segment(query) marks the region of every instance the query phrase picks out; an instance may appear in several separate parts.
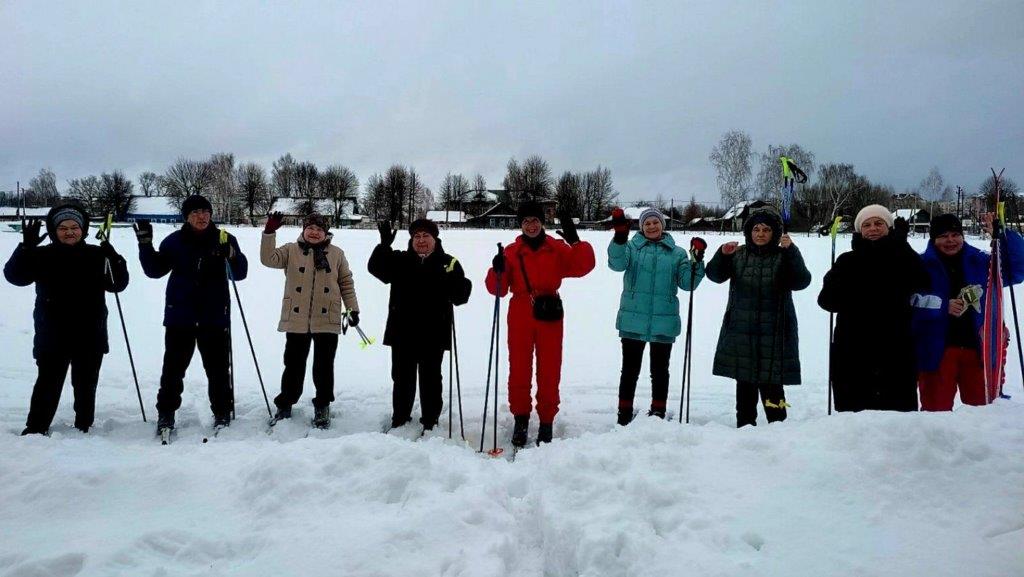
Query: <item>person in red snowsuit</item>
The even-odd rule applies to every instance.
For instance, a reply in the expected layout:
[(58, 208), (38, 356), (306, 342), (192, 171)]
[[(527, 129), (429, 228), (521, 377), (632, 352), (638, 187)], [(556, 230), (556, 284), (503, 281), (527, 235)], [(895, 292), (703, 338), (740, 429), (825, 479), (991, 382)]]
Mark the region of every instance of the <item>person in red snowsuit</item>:
[[(537, 384), (536, 405), (540, 423), (536, 443), (551, 442), (553, 422), (559, 408), (559, 389), (562, 355), (563, 324), (558, 290), (563, 278), (584, 276), (595, 267), (595, 252), (589, 243), (580, 240), (572, 220), (568, 215), (559, 215), (563, 230), (556, 231), (565, 241), (548, 236), (543, 227), (544, 214), (540, 205), (530, 200), (520, 204), (517, 214), (523, 234), (494, 258), (486, 278), (486, 287), (489, 293), (503, 297), (511, 290), (512, 296), (508, 311), (508, 337), (509, 363), (508, 394), (510, 410), (516, 420), (511, 443), (518, 448), (525, 445), (532, 406), (531, 391), (534, 350), (537, 358)], [(499, 287), (497, 271), (501, 273)]]

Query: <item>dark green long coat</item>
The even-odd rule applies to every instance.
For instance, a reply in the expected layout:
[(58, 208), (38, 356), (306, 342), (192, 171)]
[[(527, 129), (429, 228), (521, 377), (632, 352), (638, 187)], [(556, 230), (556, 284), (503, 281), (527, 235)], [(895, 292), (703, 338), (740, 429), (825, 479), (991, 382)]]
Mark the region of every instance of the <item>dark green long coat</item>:
[(729, 298), (714, 359), (713, 374), (747, 382), (797, 384), (801, 383), (798, 338), (798, 327), (791, 291), (804, 289), (810, 284), (811, 276), (796, 245), (783, 249), (774, 244), (777, 240), (777, 235), (767, 247), (757, 247), (749, 240), (731, 255), (726, 255), (719, 249), (706, 267), (706, 277), (717, 284), (731, 280)]

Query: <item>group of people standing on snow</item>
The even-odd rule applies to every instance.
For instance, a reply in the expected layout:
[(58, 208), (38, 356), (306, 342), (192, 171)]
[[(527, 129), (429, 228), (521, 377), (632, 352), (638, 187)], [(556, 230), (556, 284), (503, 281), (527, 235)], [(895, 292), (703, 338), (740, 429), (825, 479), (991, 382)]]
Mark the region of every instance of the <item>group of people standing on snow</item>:
[[(920, 256), (907, 243), (908, 224), (878, 204), (857, 213), (851, 251), (841, 254), (825, 277), (817, 303), (837, 316), (830, 366), (837, 411), (919, 409), (950, 410), (958, 389), (963, 403), (981, 406), (995, 398), (1001, 383), (985, 383), (979, 349), (989, 254), (964, 243), (962, 223), (950, 213), (932, 219), (928, 249)], [(617, 424), (628, 425), (635, 416), (634, 399), (645, 347), (650, 347), (651, 399), (648, 415), (665, 419), (672, 346), (682, 330), (678, 290), (695, 291), (704, 279), (729, 285), (729, 295), (713, 363), (713, 374), (736, 380), (736, 426), (756, 425), (759, 403), (769, 423), (786, 419), (785, 385), (800, 384), (799, 331), (792, 293), (807, 288), (813, 279), (774, 208), (755, 209), (744, 224), (744, 242), (726, 242), (705, 265), (706, 242), (693, 237), (688, 252), (676, 244), (658, 210), (643, 211), (633, 236), (622, 209), (612, 211), (613, 236), (607, 248), (609, 269), (623, 273), (623, 287), (615, 323), (622, 345)], [(93, 425), (96, 386), (103, 355), (108, 351), (104, 292), (120, 292), (129, 284), (126, 263), (106, 239), (97, 246), (85, 243), (90, 218), (79, 206), (68, 204), (52, 208), (44, 221), (52, 243), (41, 247), (40, 221), (25, 222), (22, 241), (3, 270), (8, 281), (20, 287), (36, 283), (34, 356), (39, 368), (24, 434), (46, 434), (55, 413), (67, 372), (71, 368), (77, 428), (85, 432)], [(140, 220), (135, 227), (142, 269), (151, 279), (169, 275), (164, 313), (165, 345), (157, 404), (159, 430), (171, 430), (181, 401), (184, 374), (198, 346), (206, 374), (215, 427), (227, 426), (233, 418), (234, 402), (230, 371), (231, 305), (229, 282), (245, 280), (249, 265), (235, 238), (213, 224), (211, 203), (197, 194), (182, 204), (183, 226), (154, 247), (152, 224)], [(495, 256), (484, 280), (487, 291), (498, 298), (512, 294), (508, 310), (508, 404), (514, 420), (511, 443), (525, 446), (534, 407), (539, 416), (536, 443), (550, 442), (559, 405), (564, 309), (559, 290), (563, 279), (584, 277), (596, 267), (593, 246), (580, 239), (571, 217), (561, 217), (560, 240), (546, 233), (542, 206), (527, 200), (516, 211), (522, 234)], [(411, 422), (418, 380), (423, 429), (436, 427), (443, 406), (441, 362), (453, 343), (453, 308), (467, 302), (473, 286), (456, 258), (444, 252), (436, 223), (422, 218), (411, 223), (406, 250), (391, 249), (397, 233), (388, 222), (379, 225), (380, 242), (369, 257), (368, 271), (391, 289), (383, 344), (391, 347), (392, 428)], [(276, 234), (284, 219), (270, 214), (261, 239), (260, 260), (265, 266), (284, 270), (285, 286), (278, 330), (286, 333), (283, 371), (274, 420), (287, 419), (301, 395), (309, 352), (313, 350), (314, 426), (328, 427), (334, 394), (334, 362), (340, 332), (361, 322), (351, 268), (343, 250), (334, 243), (327, 219), (314, 213), (305, 219), (298, 239), (277, 247)], [(1006, 231), (1003, 285), (1024, 281), (1024, 238)]]

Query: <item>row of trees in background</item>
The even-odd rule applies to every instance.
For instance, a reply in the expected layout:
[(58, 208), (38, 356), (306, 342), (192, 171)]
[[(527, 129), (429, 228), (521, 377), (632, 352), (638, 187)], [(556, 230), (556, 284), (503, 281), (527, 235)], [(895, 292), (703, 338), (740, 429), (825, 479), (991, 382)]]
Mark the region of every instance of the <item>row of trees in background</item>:
[[(148, 171), (138, 175), (138, 187), (120, 171), (70, 180), (63, 196), (58, 189), (55, 174), (46, 168), (31, 180), (21, 199), (0, 192), (0, 204), (52, 205), (62, 196), (74, 198), (95, 214), (113, 213), (118, 220), (135, 209), (134, 197), (167, 196), (176, 207), (189, 195), (202, 194), (210, 200), (218, 217), (233, 221), (255, 222), (270, 210), (278, 197), (298, 200), (297, 214), (309, 214), (320, 201), (330, 201), (335, 219), (339, 219), (347, 208), (354, 213), (362, 213), (374, 220), (389, 220), (397, 224), (407, 224), (435, 207), (435, 196), (414, 167), (395, 164), (382, 173), (372, 174), (363, 185), (361, 195), (359, 180), (353, 171), (339, 163), (320, 168), (314, 162), (298, 161), (287, 153), (274, 162), (270, 171), (255, 162), (236, 163), (233, 153), (217, 153), (204, 160), (180, 157), (161, 174)], [(618, 195), (609, 169), (601, 166), (585, 172), (566, 171), (556, 180), (546, 160), (534, 155), (521, 162), (513, 158), (508, 161), (498, 200), (514, 210), (523, 199), (556, 200), (560, 208), (583, 220), (597, 220), (609, 214)], [(487, 182), (480, 173), (471, 180), (458, 173), (448, 173), (441, 183), (437, 203), (440, 209), (461, 210), (476, 194), (487, 191)]]
[[(944, 210), (955, 210), (957, 192), (945, 182), (938, 168), (932, 168), (915, 189), (910, 189), (899, 195), (889, 186), (871, 182), (867, 177), (858, 173), (852, 164), (836, 163), (816, 165), (815, 155), (798, 144), (770, 145), (762, 152), (755, 153), (751, 137), (742, 131), (735, 130), (725, 133), (709, 154), (709, 160), (716, 172), (718, 188), (723, 205), (730, 206), (745, 200), (762, 200), (778, 206), (781, 201), (782, 180), (780, 156), (789, 156), (808, 176), (808, 183), (796, 186), (792, 208), (794, 226), (824, 224), (838, 215), (852, 215), (863, 206), (876, 203), (895, 208), (909, 208), (922, 206), (892, 206), (894, 198), (901, 196), (918, 205), (940, 203)], [(1016, 183), (1004, 178), (1002, 193), (1013, 215), (1018, 214)], [(987, 200), (986, 205), (990, 206), (994, 184), (990, 176), (978, 189), (978, 194)], [(757, 173), (752, 169), (756, 159)]]

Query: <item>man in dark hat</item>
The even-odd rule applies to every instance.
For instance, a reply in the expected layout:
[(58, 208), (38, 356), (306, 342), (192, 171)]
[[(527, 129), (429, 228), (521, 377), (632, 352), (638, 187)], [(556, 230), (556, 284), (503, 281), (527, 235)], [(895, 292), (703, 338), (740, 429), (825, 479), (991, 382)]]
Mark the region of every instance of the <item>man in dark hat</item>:
[[(954, 214), (943, 214), (933, 218), (930, 224), (930, 243), (921, 257), (931, 279), (931, 288), (928, 293), (914, 295), (912, 303), (914, 308), (913, 326), (916, 339), (921, 409), (929, 411), (952, 411), (954, 398), (959, 390), (961, 402), (970, 405), (986, 405), (997, 396), (1002, 383), (989, 383), (986, 388), (981, 352), (981, 332), (990, 260), (990, 254), (965, 243), (962, 222)], [(1003, 244), (1003, 286), (1020, 283), (1024, 278), (1024, 239), (1016, 232), (1007, 230)], [(993, 230), (993, 214), (984, 214), (982, 220), (984, 229), (991, 235)]]
[(229, 373), (230, 313), (229, 273), (236, 282), (247, 277), (247, 260), (233, 236), (217, 228), (212, 221), (212, 208), (207, 198), (193, 194), (182, 203), (182, 214), (186, 221), (182, 228), (173, 232), (162, 241), (158, 251), (153, 248), (153, 228), (148, 220), (137, 220), (135, 227), (143, 271), (149, 278), (161, 278), (169, 273), (164, 316), (165, 336), (165, 350), (157, 404), (159, 434), (174, 428), (176, 410), (180, 407), (184, 375), (198, 346), (208, 380), (208, 392), (216, 428), (230, 425), (234, 403)]
[(508, 394), (510, 409), (515, 421), (511, 443), (518, 448), (526, 444), (532, 405), (533, 360), (535, 350), (537, 362), (536, 377), (537, 383), (536, 406), (540, 422), (537, 435), (537, 443), (551, 442), (554, 422), (560, 403), (559, 390), (562, 355), (563, 321), (562, 303), (558, 290), (564, 278), (577, 278), (587, 275), (596, 266), (592, 245), (579, 239), (573, 220), (567, 213), (558, 215), (563, 230), (556, 231), (564, 241), (548, 236), (544, 228), (544, 214), (541, 205), (531, 200), (520, 203), (517, 214), (522, 234), (494, 258), (486, 278), (488, 292), (501, 296), (512, 293), (508, 316), (508, 339), (509, 361)]
[(384, 283), (391, 285), (388, 318), (383, 342), (392, 349), (393, 408), (391, 427), (400, 427), (410, 421), (416, 393), (417, 372), (419, 376), (421, 423), (425, 430), (431, 430), (437, 424), (443, 405), (441, 365), (445, 351), (452, 348), (453, 307), (468, 302), (472, 286), (457, 259), (444, 252), (436, 223), (426, 219), (418, 219), (409, 226), (410, 239), (405, 251), (390, 249), (396, 233), (389, 222), (381, 222), (378, 226), (381, 241), (371, 254), (368, 265), (369, 272)]
[[(84, 432), (88, 431), (94, 420), (96, 388), (103, 355), (108, 352), (106, 292), (121, 292), (128, 284), (128, 273), (125, 261), (105, 239), (96, 247), (85, 242), (89, 219), (82, 207), (70, 203), (51, 208), (46, 219), (47, 233), (40, 234), (41, 221), (34, 219), (22, 223), (23, 238), (4, 268), (5, 278), (16, 286), (36, 285), (33, 354), (38, 367), (38, 376), (33, 389), (29, 413), (23, 435), (47, 433), (56, 412), (69, 366), (74, 393), (75, 427)], [(39, 246), (48, 234), (51, 240), (49, 245)]]

